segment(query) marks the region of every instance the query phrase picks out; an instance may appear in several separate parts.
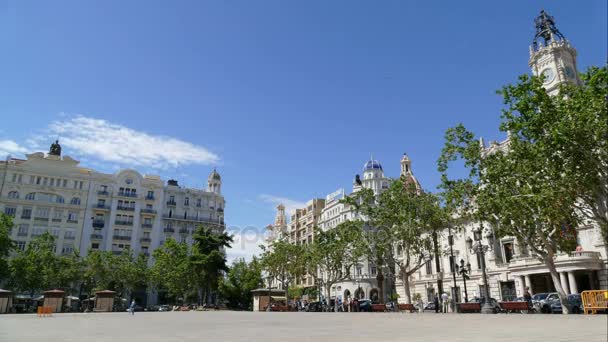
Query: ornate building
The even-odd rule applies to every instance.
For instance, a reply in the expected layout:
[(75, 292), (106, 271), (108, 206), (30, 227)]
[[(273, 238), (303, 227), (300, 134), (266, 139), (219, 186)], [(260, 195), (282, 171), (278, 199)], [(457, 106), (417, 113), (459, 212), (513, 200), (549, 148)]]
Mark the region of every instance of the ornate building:
[[(524, 287), (529, 286), (532, 293), (551, 292), (555, 291), (549, 272), (545, 265), (535, 258), (513, 237), (506, 237), (499, 239), (487, 239), (492, 242), (492, 250), (485, 254), (490, 296), (498, 300), (512, 300), (523, 295)], [(436, 286), (438, 280), (443, 281), (445, 293), (457, 294), (459, 300), (465, 299), (465, 284), (461, 276), (457, 275), (456, 285), (453, 276), (460, 263), (470, 266), (470, 279), (466, 281), (466, 293), (469, 299), (484, 295), (484, 282), (481, 270), (482, 260), (479, 254), (471, 254), (465, 241), (473, 236), (472, 231), (479, 226), (476, 222), (465, 226), (464, 231), (454, 234), (453, 259), (449, 253), (450, 249), (448, 242), (449, 231), (447, 229), (440, 235), (441, 255), (433, 257), (439, 258), (439, 269), (430, 259), (410, 280), (410, 291), (412, 295), (418, 293), (427, 301), (431, 301), (437, 291)], [(608, 288), (608, 261), (607, 250), (598, 227), (594, 222), (589, 222), (577, 228), (577, 249), (571, 252), (559, 254), (555, 261), (557, 270), (560, 274), (561, 285), (567, 293), (577, 293), (587, 289)], [(536, 34), (530, 49), (530, 66), (534, 75), (545, 75), (544, 87), (550, 95), (555, 95), (563, 82), (581, 83), (576, 67), (576, 50), (557, 28), (553, 18), (543, 11), (535, 20)], [(507, 151), (509, 146), (509, 138), (502, 142), (492, 142), (488, 147), (481, 138), (480, 145), (484, 154), (490, 154), (496, 151)], [(403, 282), (397, 281), (397, 290), (404, 299)]]
[(135, 170), (121, 170), (113, 174), (106, 174), (79, 166), (79, 162), (67, 156), (62, 157), (60, 144), (55, 141), (47, 155), (41, 152), (26, 155), (26, 160), (12, 158), (0, 163), (0, 210), (13, 217), (14, 226), (10, 234), (18, 249), (24, 249), (31, 239), (48, 231), (56, 237), (56, 254), (66, 254), (78, 249), (83, 257), (90, 250), (107, 250), (118, 254), (127, 249), (148, 255), (170, 237), (179, 241), (191, 243), (193, 231), (197, 225), (202, 224), (219, 232), (224, 230), (224, 213), (225, 201), (221, 193), (222, 178), (214, 169), (209, 176), (207, 189), (181, 188), (176, 180), (169, 180), (165, 186), (159, 176), (143, 175)]

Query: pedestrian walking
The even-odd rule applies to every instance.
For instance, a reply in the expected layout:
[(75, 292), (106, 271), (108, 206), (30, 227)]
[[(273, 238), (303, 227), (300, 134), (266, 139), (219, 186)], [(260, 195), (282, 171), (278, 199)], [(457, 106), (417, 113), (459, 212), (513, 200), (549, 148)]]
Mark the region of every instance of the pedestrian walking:
[(441, 297), (442, 301), (442, 311), (443, 313), (447, 313), (448, 311), (448, 301), (449, 297), (447, 293), (444, 292)]
[(529, 288), (530, 287), (526, 286), (524, 291), (524, 295), (523, 296), (525, 300), (528, 304), (528, 308), (530, 309), (533, 307), (532, 300), (532, 296), (529, 290)]
[(437, 293), (434, 298), (434, 300), (435, 312), (438, 313), (440, 312), (440, 305), (439, 296)]
[(133, 299), (129, 307), (129, 312), (130, 310), (131, 315), (134, 315), (135, 309), (135, 300)]

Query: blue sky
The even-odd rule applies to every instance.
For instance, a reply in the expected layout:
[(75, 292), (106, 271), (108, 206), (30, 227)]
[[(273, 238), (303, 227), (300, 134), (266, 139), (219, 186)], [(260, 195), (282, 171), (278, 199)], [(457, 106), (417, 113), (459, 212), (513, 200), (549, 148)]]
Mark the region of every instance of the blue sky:
[[(350, 190), (352, 179), (372, 153), (390, 177), (398, 174), (400, 156), (406, 151), (413, 160), (413, 170), (425, 188), (434, 190), (440, 180), (435, 167), (445, 129), (460, 122), (488, 140), (503, 138), (497, 129), (502, 101), (495, 91), (528, 71), (528, 47), (534, 35), (533, 20), (542, 7), (555, 17), (559, 29), (578, 48), (578, 70), (605, 63), (607, 55), (606, 1), (288, 1), (282, 0), (236, 1), (54, 1), (0, 0), (0, 153), (18, 155), (26, 151), (46, 149), (52, 137), (63, 141), (65, 153), (80, 159), (84, 165), (107, 171), (123, 166), (179, 180), (182, 185), (202, 186), (214, 165), (222, 175), (228, 225), (261, 227), (273, 221), (275, 203), (282, 198), (294, 205), (343, 187)], [(153, 145), (163, 146), (159, 154)]]

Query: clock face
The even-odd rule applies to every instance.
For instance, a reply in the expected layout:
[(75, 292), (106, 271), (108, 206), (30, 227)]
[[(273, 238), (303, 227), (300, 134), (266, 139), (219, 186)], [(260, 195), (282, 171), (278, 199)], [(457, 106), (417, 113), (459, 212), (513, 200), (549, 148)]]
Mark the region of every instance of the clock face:
[(544, 78), (544, 83), (547, 84), (552, 82), (555, 77), (555, 74), (552, 68), (548, 68), (542, 71), (542, 73), (545, 79)]
[(575, 74), (573, 68), (570, 66), (566, 66), (565, 69), (565, 73), (568, 78), (573, 79), (575, 78)]

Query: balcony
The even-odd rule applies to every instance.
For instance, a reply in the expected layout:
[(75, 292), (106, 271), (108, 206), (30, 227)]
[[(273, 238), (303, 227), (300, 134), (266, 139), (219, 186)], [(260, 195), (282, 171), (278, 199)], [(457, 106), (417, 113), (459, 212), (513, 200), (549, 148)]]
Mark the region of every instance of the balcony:
[(113, 235), (113, 238), (114, 240), (129, 241), (131, 240), (131, 236), (115, 235)]
[(140, 213), (145, 214), (156, 214), (157, 212), (156, 210), (147, 208), (142, 208), (140, 211)]
[(149, 201), (153, 201), (155, 200), (155, 196), (153, 195), (146, 195), (145, 198), (145, 200)]
[(28, 220), (31, 219), (31, 215), (21, 215), (22, 216), (19, 218), (24, 219)]
[(72, 223), (77, 224), (78, 222), (78, 220), (71, 219), (67, 219), (66, 222), (68, 223)]
[(150, 229), (153, 228), (153, 224), (151, 223), (144, 223), (143, 225), (142, 223), (142, 228), (146, 229)]
[(92, 225), (95, 228), (102, 228), (106, 225), (105, 224), (104, 220), (93, 220)]
[(75, 240), (75, 236), (64, 236), (64, 240)]
[(169, 206), (176, 206), (176, 202), (174, 201), (173, 201), (170, 200), (165, 203)]
[(50, 219), (47, 217), (34, 217), (34, 220), (37, 221), (47, 221)]
[(218, 207), (217, 212), (224, 212), (224, 209), (223, 208), (219, 208)]
[(101, 196), (109, 196), (109, 192), (108, 191), (100, 190), (102, 191), (98, 191), (97, 194)]
[(18, 231), (17, 236), (23, 237), (28, 235), (28, 232), (19, 232)]
[(117, 206), (117, 210), (128, 211), (133, 211), (136, 209), (133, 207), (121, 206)]
[(104, 204), (96, 203), (98, 204), (93, 205), (93, 209), (102, 210), (109, 210), (110, 208), (110, 207)]
[[(599, 252), (591, 251), (576, 251), (578, 252), (561, 253), (556, 256), (554, 261), (558, 272), (562, 272), (565, 270), (588, 269), (594, 269), (598, 270), (602, 268), (602, 260)], [(508, 265), (509, 271), (513, 272), (532, 273), (537, 273), (530, 271), (547, 272), (545, 264), (537, 258), (525, 256), (517, 256), (512, 259)]]
[(188, 234), (189, 232), (189, 230), (187, 229), (180, 229), (179, 232), (181, 234)]
[(128, 221), (116, 220), (115, 223), (116, 225), (131, 226), (133, 225), (133, 222), (132, 221)]
[(99, 234), (91, 234), (90, 236), (91, 240), (101, 240), (103, 239), (103, 235)]
[(174, 233), (175, 231), (175, 229), (171, 227), (165, 227), (163, 230), (163, 232), (168, 233)]
[(132, 198), (136, 198), (139, 196), (135, 193), (127, 192), (118, 192), (117, 195), (119, 196)]
[(224, 223), (223, 220), (219, 220), (216, 218), (203, 218), (199, 217), (191, 216), (184, 217), (183, 215), (181, 216), (170, 216), (165, 214), (162, 218), (166, 219), (196, 222), (200, 222), (212, 224), (220, 224), (220, 225)]
[(145, 238), (141, 238), (140, 241), (142, 243), (149, 243), (151, 242), (151, 238), (149, 238), (143, 237)]

